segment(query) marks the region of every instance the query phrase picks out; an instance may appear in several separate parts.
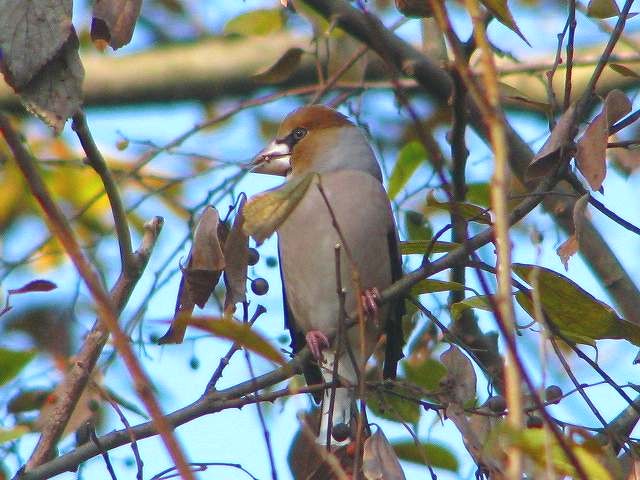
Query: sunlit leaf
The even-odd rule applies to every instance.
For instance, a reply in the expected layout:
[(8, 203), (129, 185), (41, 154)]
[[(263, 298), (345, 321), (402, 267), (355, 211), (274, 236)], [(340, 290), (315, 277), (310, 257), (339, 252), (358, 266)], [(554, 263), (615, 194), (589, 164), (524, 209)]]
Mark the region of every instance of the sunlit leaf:
[(239, 344), (244, 348), (282, 366), (285, 362), (279, 351), (248, 324), (244, 323), (228, 318), (204, 317), (192, 317), (188, 324), (210, 333), (215, 336), (227, 339)]
[(422, 240), (433, 237), (433, 233), (430, 225), (422, 213), (411, 210), (407, 210), (404, 215), (407, 234), (407, 240)]
[(272, 9), (256, 9), (239, 15), (228, 21), (223, 30), (225, 34), (255, 35), (263, 36), (281, 30), (284, 25), (284, 18), (280, 9), (276, 8)]
[(412, 424), (416, 424), (420, 417), (420, 407), (417, 401), (413, 399), (416, 395), (412, 392), (399, 386), (394, 386), (392, 390), (379, 389), (370, 393), (367, 399), (367, 405), (374, 414), (383, 418), (397, 422), (401, 421)]
[(636, 78), (640, 78), (640, 75), (634, 71), (627, 67), (623, 65), (614, 63), (609, 63), (608, 66), (610, 68), (614, 71), (626, 77)]
[(463, 291), (467, 287), (457, 282), (445, 281), (434, 279), (425, 279), (420, 281), (411, 288), (411, 294), (414, 295), (447, 291)]
[(516, 23), (509, 9), (507, 0), (481, 0), (481, 3), (502, 23), (518, 35), (527, 45), (531, 46), (528, 41), (522, 33)]
[[(640, 326), (620, 318), (612, 308), (595, 298), (575, 283), (566, 277), (546, 268), (531, 265), (519, 264), (513, 264), (513, 271), (529, 284), (534, 284), (534, 275), (537, 275), (542, 309), (549, 319), (561, 332), (569, 334), (574, 338), (585, 337), (593, 340), (606, 339), (625, 339), (640, 347)], [(520, 292), (515, 296), (520, 305), (533, 317), (533, 307), (528, 297)]]
[(619, 16), (620, 12), (619, 8), (615, 0), (590, 0), (587, 9), (587, 15), (592, 17), (601, 19)]
[(427, 358), (422, 361), (418, 362), (410, 360), (403, 361), (403, 368), (406, 373), (407, 379), (418, 386), (428, 391), (435, 391), (440, 387), (440, 382), (445, 376), (447, 372), (447, 368), (440, 362), (434, 359)]
[(14, 427), (9, 429), (0, 429), (0, 445), (7, 442), (18, 439), (25, 434), (30, 432), (30, 428), (25, 425), (18, 425)]
[(471, 308), (481, 309), (487, 311), (492, 311), (491, 303), (489, 301), (489, 297), (485, 296), (473, 296), (465, 299), (459, 302), (454, 303), (450, 306), (450, 310), (452, 318), (456, 320), (460, 318), (463, 312)]
[[(420, 254), (424, 255), (432, 243), (428, 240), (417, 240), (415, 241), (404, 241), (400, 242), (400, 250), (402, 255)], [(431, 250), (432, 253), (447, 253), (461, 247), (461, 244), (450, 242), (436, 241)]]
[(426, 161), (426, 153), (421, 143), (417, 141), (411, 141), (402, 147), (399, 152), (388, 182), (388, 194), (390, 199), (394, 199), (406, 184), (419, 166)]
[(441, 202), (436, 199), (432, 192), (427, 196), (427, 206), (442, 209), (453, 214), (461, 216), (464, 220), (485, 224), (491, 224), (491, 219), (486, 209), (466, 202)]
[(0, 386), (15, 378), (18, 374), (35, 356), (37, 352), (33, 351), (19, 351), (0, 348)]
[(459, 469), (458, 462), (454, 454), (444, 446), (429, 442), (422, 442), (419, 447), (412, 441), (404, 442), (394, 443), (393, 447), (400, 459), (410, 462), (424, 465), (428, 465), (434, 468), (439, 468), (455, 472)]

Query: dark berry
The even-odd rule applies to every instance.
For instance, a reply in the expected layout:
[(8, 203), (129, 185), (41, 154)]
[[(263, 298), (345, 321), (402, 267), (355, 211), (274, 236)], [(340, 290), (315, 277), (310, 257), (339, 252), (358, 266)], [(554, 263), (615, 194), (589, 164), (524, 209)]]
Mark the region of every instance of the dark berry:
[(257, 264), (260, 258), (260, 255), (258, 251), (254, 248), (249, 248), (248, 251), (248, 265), (253, 266)]
[(189, 362), (190, 368), (193, 370), (197, 370), (199, 367), (200, 363), (198, 358), (194, 357), (192, 357)]
[(527, 428), (542, 428), (543, 426), (543, 421), (540, 417), (533, 415), (527, 417), (527, 419), (526, 424)]
[(503, 413), (507, 407), (505, 398), (501, 395), (496, 395), (491, 397), (487, 400), (486, 405), (489, 409), (495, 413)]
[(269, 289), (269, 285), (267, 281), (263, 278), (255, 278), (251, 283), (251, 288), (254, 294), (261, 296), (266, 294), (267, 293)]
[(338, 423), (332, 428), (331, 433), (334, 440), (341, 442), (349, 438), (351, 432), (349, 426), (344, 423)]
[(551, 385), (545, 389), (545, 398), (547, 402), (556, 404), (559, 403), (563, 396), (562, 390), (559, 386), (555, 385)]
[(266, 260), (266, 264), (269, 268), (273, 268), (277, 266), (278, 262), (277, 258), (273, 256), (269, 256)]

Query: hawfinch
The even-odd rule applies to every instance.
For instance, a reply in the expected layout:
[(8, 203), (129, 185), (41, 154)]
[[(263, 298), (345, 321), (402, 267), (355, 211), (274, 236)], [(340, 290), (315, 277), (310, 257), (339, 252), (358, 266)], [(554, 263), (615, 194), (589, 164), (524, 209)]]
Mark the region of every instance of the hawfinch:
[[(357, 384), (360, 367), (366, 363), (383, 333), (387, 336), (383, 374), (385, 378), (395, 378), (397, 363), (402, 357), (403, 335), (400, 322), (403, 311), (403, 299), (378, 307), (377, 295), (401, 276), (401, 259), (399, 254), (397, 232), (389, 200), (382, 184), (381, 171), (374, 154), (362, 131), (339, 112), (327, 107), (315, 105), (301, 108), (288, 115), (281, 125), (276, 138), (256, 156), (251, 165), (254, 172), (285, 176), (289, 183), (310, 173), (317, 174), (291, 213), (277, 229), (286, 326), (290, 330), (294, 354), (307, 344), (315, 360), (304, 367), (304, 374), (308, 385), (332, 381), (339, 319), (357, 311), (359, 299), (365, 322), (362, 330), (355, 324), (345, 335), (346, 345), (339, 349), (338, 370), (341, 385), (352, 388), (337, 388), (334, 401), (333, 424), (350, 423), (355, 406), (354, 388)], [(318, 441), (323, 444), (327, 439), (330, 393), (328, 388), (324, 395), (315, 395), (316, 401), (323, 399), (322, 418)], [(345, 313), (341, 315), (336, 274), (336, 245), (340, 245), (341, 284), (344, 291)]]

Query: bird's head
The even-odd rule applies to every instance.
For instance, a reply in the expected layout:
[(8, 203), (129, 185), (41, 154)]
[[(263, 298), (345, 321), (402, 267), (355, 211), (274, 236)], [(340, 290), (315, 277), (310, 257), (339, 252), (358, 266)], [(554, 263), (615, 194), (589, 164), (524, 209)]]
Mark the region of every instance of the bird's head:
[(357, 169), (367, 171), (380, 179), (380, 170), (374, 155), (364, 135), (348, 118), (335, 110), (321, 105), (313, 105), (299, 108), (288, 115), (280, 125), (275, 139), (255, 157), (250, 166), (253, 172), (291, 177), (313, 172), (319, 173), (343, 169)]

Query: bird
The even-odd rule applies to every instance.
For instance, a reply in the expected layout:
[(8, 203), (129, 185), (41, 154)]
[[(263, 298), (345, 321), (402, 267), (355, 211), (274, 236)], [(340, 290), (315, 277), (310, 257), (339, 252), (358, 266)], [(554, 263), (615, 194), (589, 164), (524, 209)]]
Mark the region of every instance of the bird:
[[(288, 216), (277, 228), (279, 261), (283, 290), (285, 325), (290, 331), (293, 354), (308, 346), (313, 358), (302, 367), (308, 385), (334, 381), (335, 362), (341, 387), (335, 390), (331, 412), (331, 389), (313, 396), (316, 401), (323, 404), (317, 442), (343, 446), (348, 439), (332, 437), (330, 432), (338, 425), (353, 432), (357, 412), (354, 392), (363, 369), (382, 336), (386, 337), (383, 377), (394, 379), (404, 343), (401, 321), (405, 300), (397, 299), (379, 306), (380, 292), (402, 277), (402, 269), (398, 234), (389, 199), (384, 187), (380, 166), (364, 132), (344, 115), (336, 110), (322, 105), (308, 105), (293, 111), (282, 122), (274, 139), (249, 163), (252, 172), (283, 176), (286, 182), (295, 182), (312, 173), (314, 179)], [(347, 316), (358, 310), (359, 304), (364, 322), (362, 330), (356, 324), (346, 332), (342, 349), (338, 344), (339, 322)], [(336, 265), (336, 248), (340, 262)], [(343, 290), (338, 294), (338, 284)]]

